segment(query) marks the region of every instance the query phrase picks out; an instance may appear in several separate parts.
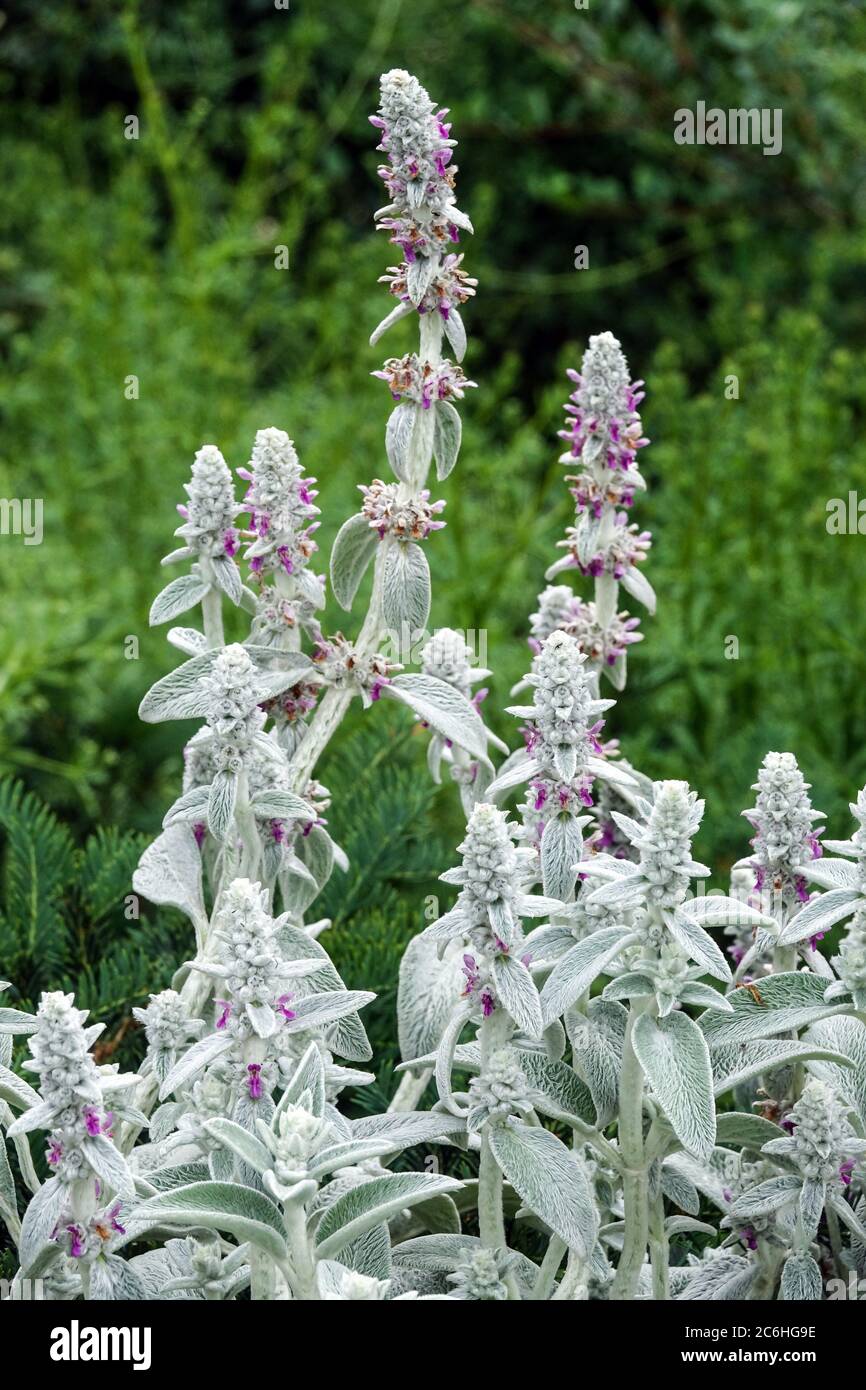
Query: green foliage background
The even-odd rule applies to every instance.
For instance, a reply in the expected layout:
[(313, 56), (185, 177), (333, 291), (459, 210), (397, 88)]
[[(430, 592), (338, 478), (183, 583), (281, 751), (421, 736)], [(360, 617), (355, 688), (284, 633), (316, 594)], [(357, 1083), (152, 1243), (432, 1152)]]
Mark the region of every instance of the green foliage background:
[[(652, 489), (638, 516), (656, 535), (648, 571), (661, 599), (608, 728), (650, 776), (686, 776), (708, 800), (698, 851), (722, 870), (745, 850), (749, 785), (767, 748), (793, 749), (838, 835), (847, 833), (846, 803), (866, 778), (862, 537), (827, 535), (826, 501), (866, 486), (863, 426), (866, 16), (854, 0), (593, 0), (581, 11), (568, 0), (344, 0), (131, 2), (18, 0), (0, 29), (3, 107), (0, 227), (0, 496), (45, 498), (45, 543), (0, 536), (0, 768), (21, 778), (68, 826), (47, 856), (66, 925), (39, 918), (39, 937), (21, 946), (20, 887), (8, 867), (0, 965), (24, 995), (68, 979), (118, 1025), (140, 990), (165, 984), (186, 948), (177, 922), (124, 920), (120, 897), (136, 838), (153, 834), (178, 782), (181, 730), (139, 725), (136, 704), (173, 655), (145, 620), (193, 454), (203, 441), (218, 443), (234, 467), (245, 463), (256, 427), (286, 427), (321, 489), (323, 553), (365, 481), (382, 472), (387, 393), (368, 376), (381, 360), (366, 338), (389, 304), (377, 279), (392, 258), (370, 215), (381, 200), (371, 126), (380, 70), (408, 66), (453, 113), (462, 203), (477, 227), (464, 249), (480, 290), (466, 315), (470, 336), (463, 456), (446, 486), (448, 528), (431, 541), (435, 623), (486, 630), (494, 712), (526, 665), (526, 619), (570, 510), (556, 441), (565, 377), (590, 333), (613, 328), (649, 389), (643, 416), (654, 445), (641, 458)], [(330, 948), (352, 983), (378, 988), (376, 1040), (390, 1037), (397, 958), (461, 832), (454, 796), (428, 787), (421, 741), (377, 707), (351, 724), (346, 766), (329, 757), (321, 773), (336, 795), (330, 828), (353, 856), (349, 879), (329, 885)], [(784, 152), (770, 159), (754, 147), (675, 146), (673, 111), (696, 104), (783, 109)], [(111, 827), (116, 898), (102, 913), (91, 888), (97, 823)], [(407, 323), (385, 345), (389, 356), (412, 345)], [(274, 246), (289, 246), (290, 270), (274, 269)], [(590, 269), (573, 269), (575, 245), (589, 247)], [(126, 115), (140, 117), (140, 139), (124, 139)], [(140, 399), (124, 399), (124, 378), (138, 376)], [(739, 377), (739, 400), (724, 398), (727, 375)], [(139, 660), (126, 660), (124, 638), (139, 638)], [(725, 659), (727, 637), (739, 638), (739, 659)], [(507, 716), (492, 722), (513, 740)]]

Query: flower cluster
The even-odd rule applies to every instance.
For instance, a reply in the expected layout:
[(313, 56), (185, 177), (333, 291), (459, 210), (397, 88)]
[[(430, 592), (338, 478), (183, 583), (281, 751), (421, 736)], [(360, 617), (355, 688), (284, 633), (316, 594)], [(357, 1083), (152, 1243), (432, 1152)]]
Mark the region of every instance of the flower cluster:
[(466, 390), (475, 387), (476, 383), (467, 379), (461, 367), (446, 359), (437, 363), (420, 360), (417, 354), (411, 353), (401, 358), (388, 359), (381, 370), (374, 371), (372, 375), (386, 382), (393, 398), (398, 401), (405, 400), (419, 405), (427, 411), (435, 402), (462, 399)]
[(603, 722), (595, 717), (611, 703), (592, 700), (583, 668), (586, 659), (575, 639), (558, 630), (547, 639), (525, 681), (534, 688), (532, 708), (510, 707), (509, 712), (527, 719), (527, 748), (544, 780), (578, 784), (587, 804), (592, 804), (588, 789), (591, 781), (588, 761), (591, 753), (601, 752), (598, 738)]
[(692, 861), (691, 840), (698, 829), (703, 816), (704, 804), (685, 782), (673, 780), (656, 784), (654, 798), (645, 833), (640, 842), (640, 872), (647, 885), (647, 899), (663, 907), (674, 907), (685, 901), (692, 877), (708, 875), (709, 869)]
[[(204, 445), (195, 455), (190, 483), (183, 485), (188, 497), (188, 503), (177, 506), (184, 523), (174, 533), (182, 538), (189, 553), (201, 557), (214, 558), (222, 556), (234, 557), (238, 548), (238, 533), (234, 525), (236, 517), (245, 509), (236, 502), (231, 472), (221, 452), (215, 445)], [(183, 558), (179, 551), (172, 558)]]
[(815, 822), (823, 819), (823, 813), (814, 811), (808, 794), (809, 788), (792, 753), (771, 752), (766, 755), (753, 788), (758, 793), (755, 806), (743, 812), (755, 830), (751, 863), (755, 873), (754, 889), (758, 893), (770, 892), (781, 910), (789, 913), (799, 905), (808, 901), (809, 894), (802, 866), (807, 860), (821, 857), (822, 850), (814, 828)]
[(644, 398), (643, 381), (630, 382), (627, 363), (618, 340), (609, 331), (591, 337), (579, 373), (571, 368), (567, 374), (576, 386), (565, 409), (568, 418), (560, 436), (569, 443), (569, 458), (580, 458), (589, 465), (601, 460), (606, 469), (628, 472), (634, 465), (637, 450), (646, 444), (637, 407)]
[(219, 972), (231, 999), (216, 1002), (218, 1012), (217, 1029), (227, 1028), (234, 1036), (243, 1039), (253, 1034), (266, 1039), (277, 1032), (285, 1020), (294, 1017), (286, 987), (286, 973), (276, 940), (274, 922), (267, 910), (267, 895), (260, 886), (245, 879), (236, 879), (227, 888), (216, 925), (216, 936), (220, 946), (221, 967)]
[(146, 1008), (133, 1007), (132, 1015), (144, 1029), (147, 1042), (147, 1055), (144, 1069), (146, 1073), (153, 1071), (162, 1080), (192, 1039), (197, 1037), (203, 1028), (202, 1020), (190, 1018), (185, 1003), (176, 991), (168, 989), (156, 994), (151, 994)]
[(401, 493), (401, 488), (395, 483), (389, 484), (375, 478), (370, 486), (358, 485), (363, 495), (362, 513), (367, 519), (371, 529), (375, 530), (381, 541), (388, 534), (401, 541), (419, 540), (426, 539), (431, 532), (443, 528), (446, 523), (436, 519), (447, 503), (441, 500), (431, 503), (429, 489), (423, 489), (407, 499)]
[(447, 1276), (448, 1282), (453, 1285), (452, 1297), (459, 1300), (476, 1301), (504, 1301), (510, 1297), (506, 1277), (514, 1258), (504, 1252), (479, 1248), (472, 1251), (453, 1273)]
[(231, 644), (219, 653), (209, 674), (202, 678), (202, 685), (208, 697), (207, 723), (213, 736), (212, 757), (217, 771), (241, 772), (251, 754), (255, 737), (263, 728), (266, 716), (257, 706), (259, 697), (255, 685), (256, 669), (246, 649), (238, 644)]
[(455, 205), (452, 152), (456, 142), (450, 137), (450, 125), (445, 122), (446, 110), (439, 111), (417, 79), (403, 70), (396, 69), (382, 75), (379, 113), (369, 119), (381, 132), (379, 150), (388, 156), (388, 164), (379, 170), (392, 202), (376, 214), (379, 225), (391, 232), (391, 242), (401, 248), (407, 263), (412, 264), (420, 257), (431, 257), (458, 239), (460, 229), (472, 230), (469, 220)]
[(866, 1151), (866, 1141), (856, 1136), (847, 1117), (847, 1110), (831, 1087), (821, 1080), (813, 1079), (807, 1083), (802, 1095), (789, 1113), (788, 1121), (794, 1130), (790, 1138), (773, 1141), (765, 1148), (791, 1159), (805, 1178), (822, 1182), (838, 1179), (844, 1187), (848, 1185), (854, 1159), (861, 1158)]
[(333, 1124), (326, 1118), (316, 1117), (305, 1104), (283, 1105), (276, 1120), (276, 1130), (260, 1122), (258, 1127), (260, 1136), (274, 1157), (274, 1172), (278, 1183), (287, 1186), (300, 1181), (305, 1177), (313, 1159), (337, 1138)]
[(493, 1052), (479, 1074), (471, 1079), (469, 1084), (470, 1106), (467, 1121), (470, 1131), (479, 1131), (486, 1123), (501, 1123), (511, 1116), (522, 1118), (531, 1113), (539, 1094), (530, 1086), (513, 1047), (505, 1046)]
[[(24, 1065), (39, 1076), (42, 1105), (38, 1114), (39, 1127), (49, 1131), (47, 1158), (50, 1169), (67, 1185), (87, 1176), (92, 1171), (88, 1156), (88, 1141), (111, 1132), (113, 1115), (104, 1111), (98, 1070), (89, 1051), (93, 1031), (83, 1027), (88, 1011), (74, 1008), (74, 997), (60, 992), (44, 993), (36, 1017), (36, 1030), (31, 1040), (31, 1059)], [(13, 1135), (27, 1118), (31, 1129), (33, 1116), (25, 1116), (9, 1129)]]
[(365, 708), (380, 698), (383, 688), (389, 684), (392, 673), (400, 668), (398, 663), (391, 662), (381, 653), (368, 654), (356, 647), (339, 632), (319, 643), (315, 657), (316, 666), (324, 682), (338, 689), (349, 689), (359, 695)]
[(248, 468), (238, 470), (241, 477), (249, 484), (244, 503), (251, 516), (251, 542), (245, 553), (252, 572), (258, 577), (271, 573), (299, 576), (317, 548), (312, 536), (319, 524), (315, 519), (320, 513), (313, 500), (318, 495), (311, 485), (317, 480), (304, 477), (293, 443), (284, 431), (274, 428), (257, 431)]
[[(453, 312), (475, 294), (477, 280), (466, 273), (462, 267), (463, 255), (448, 254), (443, 257), (429, 281), (427, 288), (417, 305), (419, 313), (438, 312), (446, 323)], [(409, 288), (409, 262), (399, 266), (389, 267), (387, 274), (379, 278), (380, 282), (388, 284), (391, 293), (404, 304), (412, 303)]]

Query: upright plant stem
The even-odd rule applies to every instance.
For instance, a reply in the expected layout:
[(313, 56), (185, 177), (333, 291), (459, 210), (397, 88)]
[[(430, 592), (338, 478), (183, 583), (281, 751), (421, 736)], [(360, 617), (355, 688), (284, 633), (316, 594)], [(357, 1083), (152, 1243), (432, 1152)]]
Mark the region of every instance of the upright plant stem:
[(648, 1179), (643, 1134), (643, 1112), (644, 1076), (633, 1047), (632, 1037), (635, 1020), (648, 1006), (650, 1001), (638, 1000), (632, 1004), (627, 1027), (620, 1083), (619, 1130), (620, 1149), (624, 1166), (623, 1179), (625, 1218), (625, 1235), (622, 1253), (610, 1296), (616, 1300), (631, 1300), (635, 1297), (647, 1248), (649, 1220), (648, 1211)]

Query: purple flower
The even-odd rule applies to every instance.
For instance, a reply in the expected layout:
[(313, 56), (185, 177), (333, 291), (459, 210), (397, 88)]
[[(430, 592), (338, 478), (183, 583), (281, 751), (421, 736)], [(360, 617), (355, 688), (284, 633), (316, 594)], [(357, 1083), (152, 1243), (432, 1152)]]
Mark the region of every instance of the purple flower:
[(840, 1165), (839, 1172), (839, 1177), (843, 1185), (847, 1186), (851, 1183), (854, 1166), (854, 1160), (846, 1160)]
[(248, 1064), (247, 1070), (248, 1074), (248, 1088), (250, 1097), (256, 1100), (261, 1098), (263, 1093), (262, 1088), (261, 1074), (262, 1068), (260, 1064)]
[(297, 1016), (296, 1012), (289, 1008), (288, 1005), (294, 996), (290, 994), (283, 994), (277, 1001), (276, 1006), (279, 1013), (287, 1020), (292, 1020)]
[(232, 1012), (232, 1006), (230, 1002), (222, 999), (214, 999), (215, 1008), (220, 1011), (219, 1016), (216, 1022), (216, 1029), (221, 1031), (225, 1029)]

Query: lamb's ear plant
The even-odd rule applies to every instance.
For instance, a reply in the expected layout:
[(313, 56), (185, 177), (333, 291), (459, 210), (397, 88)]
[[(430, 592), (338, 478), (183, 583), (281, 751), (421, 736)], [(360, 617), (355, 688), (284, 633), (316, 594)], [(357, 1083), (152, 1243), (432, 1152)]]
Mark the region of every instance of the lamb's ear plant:
[[(461, 311), (476, 290), (456, 247), (472, 225), (455, 203), (452, 129), (415, 78), (398, 69), (383, 76), (378, 127), (389, 203), (376, 216), (401, 258), (383, 277), (396, 302), (371, 339), (418, 324), (419, 346), (376, 371), (395, 399), (384, 439), (391, 480), (361, 484), (361, 507), (339, 530), (327, 566), (333, 598), (349, 614), (370, 569), (370, 602), (352, 637), (323, 631), (325, 581), (316, 568), (317, 493), (284, 429), (257, 432), (238, 499), (228, 464), (213, 444), (197, 452), (169, 564), (187, 566), (153, 601), (151, 623), (171, 623), (167, 639), (185, 659), (143, 696), (144, 721), (199, 720), (160, 836), (141, 855), (134, 891), (189, 918), (189, 948), (171, 984), (132, 1009), (146, 1052), (137, 1074), (98, 1064), (91, 1050), (101, 1031), (63, 990), (44, 993), (36, 1011), (0, 1006), (0, 1214), (18, 1258), (11, 1299), (38, 1277), (48, 1299), (555, 1301), (597, 1299), (821, 1299), (827, 1278), (866, 1273), (866, 790), (858, 796), (852, 840), (819, 842), (807, 786), (791, 753), (769, 753), (757, 779), (752, 854), (735, 867), (730, 896), (705, 891), (710, 870), (692, 855), (704, 807), (686, 781), (654, 782), (622, 758), (601, 676), (622, 693), (638, 621), (620, 606), (620, 589), (653, 613), (656, 597), (642, 570), (651, 538), (627, 519), (646, 483), (638, 467), (641, 392), (612, 333), (592, 337), (574, 384), (564, 435), (575, 514), (531, 619), (531, 666), (520, 686), (514, 753), (491, 734), (480, 715), (487, 677), (457, 629), (427, 633), (432, 592), (426, 544), (442, 526), (443, 499), (431, 500), (431, 473), (447, 487), (460, 449), (466, 334)], [(341, 814), (315, 772), (353, 699), (369, 709), (390, 698), (424, 728), (430, 775), (453, 782), (467, 821), (457, 863), (440, 876), (457, 896), (410, 940), (400, 967), (397, 1018), (403, 1077), (383, 1114), (351, 1094), (378, 1081), (362, 1016), (374, 993), (342, 979), (325, 948), (330, 924), (315, 905), (332, 874), (352, 871), (338, 843)], [(828, 961), (818, 943), (850, 918), (837, 952)], [(594, 585), (589, 599), (561, 581), (575, 572)], [(47, 1141), (43, 1164), (30, 1148), (38, 1133)], [(418, 1146), (437, 1150), (420, 1171)]]

